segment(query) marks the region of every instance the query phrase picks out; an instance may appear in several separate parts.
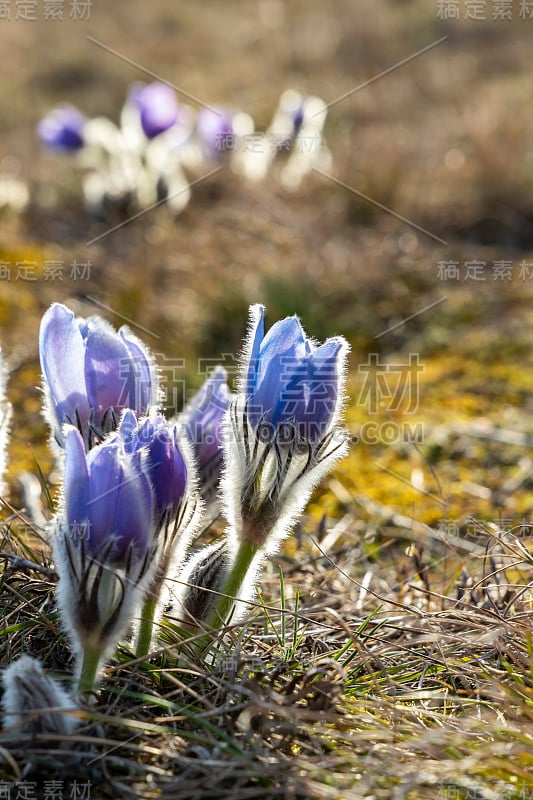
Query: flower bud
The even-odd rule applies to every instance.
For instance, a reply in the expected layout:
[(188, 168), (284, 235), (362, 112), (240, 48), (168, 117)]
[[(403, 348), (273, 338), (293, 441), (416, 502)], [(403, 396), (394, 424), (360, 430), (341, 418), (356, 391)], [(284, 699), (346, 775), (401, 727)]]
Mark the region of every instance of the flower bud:
[(239, 392), (225, 416), (223, 492), (226, 516), (235, 535), (259, 548), (267, 547), (270, 552), (288, 532), (296, 517), (303, 509), (313, 487), (347, 449), (347, 436), (338, 424), (344, 396), (344, 375), (348, 345), (342, 337), (333, 337), (320, 346), (306, 336), (298, 319), (293, 316), (275, 323), (265, 337), (263, 323), (264, 307), (257, 305), (251, 308), (251, 323), (240, 377)]
[(155, 82), (145, 85), (135, 83), (130, 92), (129, 100), (139, 113), (142, 128), (147, 138), (152, 139), (172, 127), (179, 120), (179, 109), (175, 91), (169, 86), (160, 82)]
[(207, 621), (217, 599), (217, 594), (223, 586), (228, 573), (231, 560), (226, 541), (208, 546), (192, 556), (183, 569), (178, 573), (176, 593), (177, 605), (173, 616), (178, 618), (181, 625), (190, 629), (200, 627)]
[(86, 121), (86, 117), (74, 107), (66, 105), (56, 108), (44, 117), (37, 126), (37, 133), (42, 143), (52, 149), (70, 152), (79, 151), (84, 145), (84, 138), (83, 134)]
[(225, 152), (232, 150), (233, 146), (234, 129), (232, 119), (232, 114), (221, 108), (205, 108), (199, 113), (196, 123), (196, 129), (203, 146), (204, 153), (208, 159), (214, 159), (221, 158)]
[(9, 665), (5, 670), (2, 677), (4, 693), (3, 697), (4, 721), (6, 727), (17, 726), (20, 732), (26, 734), (51, 733), (69, 736), (79, 724), (79, 719), (70, 712), (77, 711), (76, 703), (57, 681), (46, 675), (39, 661), (27, 655), (23, 655)]
[(221, 447), (222, 441), (222, 421), (231, 397), (226, 381), (226, 373), (225, 368), (218, 366), (187, 405), (184, 412), (184, 421), (187, 434), (192, 445), (199, 472), (200, 491), (205, 503), (215, 508), (222, 468), (223, 456)]

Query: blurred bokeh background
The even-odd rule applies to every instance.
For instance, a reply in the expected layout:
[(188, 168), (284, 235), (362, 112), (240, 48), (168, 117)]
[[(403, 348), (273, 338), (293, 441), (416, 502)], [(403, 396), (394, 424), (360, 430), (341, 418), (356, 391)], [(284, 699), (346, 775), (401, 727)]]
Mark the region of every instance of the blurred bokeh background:
[[(40, 315), (52, 301), (62, 301), (82, 315), (101, 313), (117, 326), (128, 319), (150, 332), (137, 331), (190, 394), (203, 381), (198, 359), (229, 365), (240, 349), (250, 302), (266, 303), (269, 321), (297, 312), (307, 332), (320, 339), (342, 332), (352, 345), (347, 418), (357, 442), (325, 492), (310, 508), (311, 516), (346, 514), (366, 534), (400, 510), (407, 518), (436, 528), (450, 519), (463, 529), (470, 518), (527, 520), (533, 507), (533, 483), (530, 457), (533, 317), (533, 116), (530, 54), (533, 23), (525, 3), (506, 4), (512, 15), (498, 16), (499, 3), (451, 3), (422, 0), (231, 0), (124, 2), (63, 3), (63, 19), (45, 19), (44, 3), (33, 4), (33, 19), (22, 18), (31, 4), (12, 1), (9, 18), (0, 19), (3, 68), (0, 73), (0, 173), (27, 183), (30, 200), (26, 210), (0, 209), (0, 341), (10, 368), (9, 395), (15, 406), (10, 473), (16, 500), (16, 472), (22, 468), (52, 470), (40, 408), (37, 336)], [(334, 159), (330, 178), (312, 172), (295, 192), (282, 189), (276, 164), (264, 182), (253, 185), (225, 169), (194, 188), (190, 205), (175, 219), (162, 206), (87, 246), (117, 221), (94, 221), (84, 211), (78, 175), (70, 159), (45, 152), (34, 135), (37, 121), (56, 104), (72, 103), (89, 116), (105, 115), (117, 121), (129, 83), (151, 79), (147, 73), (158, 75), (206, 103), (242, 108), (264, 131), (282, 91), (290, 87), (322, 98), (330, 106), (324, 134)], [(90, 264), (88, 279), (71, 277), (72, 264)], [(45, 263), (63, 264), (62, 277), (50, 278)], [(467, 19), (474, 5), (484, 7), (484, 19)], [(422, 424), (414, 445), (402, 434)], [(414, 376), (409, 364), (411, 354), (422, 367)]]

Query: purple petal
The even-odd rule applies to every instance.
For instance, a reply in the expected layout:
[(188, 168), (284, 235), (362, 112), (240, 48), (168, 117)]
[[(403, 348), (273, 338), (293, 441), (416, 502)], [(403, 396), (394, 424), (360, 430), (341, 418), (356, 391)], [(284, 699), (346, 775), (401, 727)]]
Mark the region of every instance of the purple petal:
[(39, 350), (41, 366), (58, 422), (60, 426), (66, 421), (77, 425), (77, 415), (82, 425), (86, 425), (90, 415), (90, 407), (86, 392), (84, 365), (85, 346), (79, 325), (72, 311), (60, 304), (55, 303), (47, 311), (42, 318), (39, 337)]
[(224, 414), (229, 402), (229, 397), (230, 393), (227, 384), (227, 374), (225, 369), (221, 366), (217, 366), (210, 376), (206, 379), (201, 387), (188, 404), (186, 411), (188, 422), (204, 427), (213, 419), (215, 419)]
[(135, 399), (135, 374), (130, 352), (122, 340), (107, 323), (97, 317), (88, 321), (85, 358), (85, 376), (88, 400), (94, 416), (95, 425), (100, 426), (107, 411), (111, 408), (115, 413), (131, 406), (129, 401)]
[(119, 457), (119, 449), (114, 442), (100, 445), (92, 449), (88, 455), (88, 462), (90, 478), (90, 493), (87, 505), (90, 527), (89, 536), (93, 551), (97, 552), (107, 544), (116, 531), (117, 517), (117, 509), (121, 484), (124, 479), (124, 473)]
[(300, 436), (310, 441), (319, 441), (326, 433), (331, 423), (337, 405), (339, 382), (339, 372), (338, 355), (343, 345), (343, 339), (329, 339), (326, 343), (315, 349), (311, 355), (304, 359), (301, 365), (285, 388), (283, 393), (284, 413), (286, 418), (292, 414)]
[(298, 133), (303, 123), (304, 119), (304, 108), (303, 104), (300, 104), (297, 109), (293, 114), (294, 135)]
[[(250, 400), (251, 424), (255, 424), (262, 418), (274, 425), (292, 416), (291, 406), (304, 401), (304, 387), (293, 380), (295, 372), (301, 372), (301, 362), (310, 353), (312, 347), (296, 317), (290, 317), (276, 323), (268, 332), (261, 345), (255, 390)], [(292, 386), (292, 397), (286, 397), (288, 384)]]
[(65, 447), (64, 485), (65, 503), (65, 511), (67, 523), (70, 529), (77, 525), (83, 524), (88, 518), (87, 506), (89, 498), (89, 476), (83, 440), (78, 430), (69, 425), (66, 430)]
[(162, 426), (166, 425), (166, 419), (161, 415), (157, 414), (140, 420), (134, 435), (134, 447), (137, 449), (150, 445), (159, 428)]
[(187, 431), (190, 440), (193, 445), (200, 468), (209, 462), (217, 453), (220, 447), (221, 439), (220, 424), (230, 401), (230, 393), (226, 383), (226, 372), (223, 367), (217, 367), (192, 399), (186, 409)]
[(88, 456), (90, 483), (90, 497), (87, 505), (90, 525), (89, 537), (94, 554), (106, 546), (110, 541), (114, 541), (111, 558), (117, 561), (124, 557), (130, 543), (134, 544), (139, 555), (143, 553), (147, 546), (151, 531), (152, 497), (151, 489), (148, 479), (137, 467), (135, 454), (130, 455), (125, 452), (121, 441), (118, 437), (93, 449)]
[(299, 359), (310, 353), (313, 349), (308, 338), (305, 333), (298, 318), (294, 316), (286, 318), (275, 323), (268, 331), (262, 342), (260, 350), (260, 361), (267, 364), (271, 357), (275, 355), (283, 355), (287, 358), (292, 358)]
[(157, 379), (153, 372), (152, 365), (153, 361), (149, 352), (142, 342), (134, 335), (126, 325), (119, 329), (119, 335), (130, 353), (135, 377), (135, 396), (129, 398), (128, 406), (133, 409), (140, 415), (148, 413), (150, 407), (155, 401)]
[(155, 492), (156, 504), (159, 514), (168, 510), (172, 513), (176, 512), (183, 498), (186, 489), (187, 473), (186, 465), (180, 450), (175, 427), (162, 426), (156, 432), (148, 448), (149, 454), (148, 464), (151, 481)]
[(135, 446), (135, 434), (138, 423), (134, 410), (126, 409), (123, 414), (117, 431), (123, 440), (126, 451), (131, 452)]
[(117, 556), (122, 558), (131, 542), (136, 549), (138, 557), (142, 556), (147, 548), (151, 537), (153, 497), (149, 479), (138, 467), (138, 460), (133, 456), (131, 460), (126, 461), (123, 467), (123, 480), (120, 486), (119, 495), (117, 503), (117, 519), (116, 534), (119, 539), (117, 546)]

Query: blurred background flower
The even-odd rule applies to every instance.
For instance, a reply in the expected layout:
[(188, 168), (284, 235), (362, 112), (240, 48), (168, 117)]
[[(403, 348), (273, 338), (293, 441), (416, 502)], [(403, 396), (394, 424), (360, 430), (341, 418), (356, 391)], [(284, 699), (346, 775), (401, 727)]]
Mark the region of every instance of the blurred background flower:
[(84, 129), (87, 119), (82, 113), (72, 106), (65, 105), (51, 111), (41, 119), (37, 127), (37, 133), (42, 143), (51, 149), (72, 152), (80, 150), (84, 145)]
[(129, 90), (128, 100), (138, 111), (143, 131), (148, 139), (152, 139), (175, 125), (178, 121), (180, 115), (178, 102), (175, 91), (164, 83), (155, 82), (147, 85), (135, 84)]
[[(326, 116), (326, 105), (317, 98), (302, 98), (292, 90), (284, 92), (271, 127), (266, 134), (254, 134), (254, 122), (250, 115), (213, 106), (206, 107), (197, 112), (187, 105), (179, 105), (175, 90), (165, 83), (157, 81), (149, 84), (135, 83), (131, 85), (120, 115), (120, 128), (104, 116), (88, 120), (73, 107), (65, 106), (52, 110), (38, 123), (37, 132), (42, 143), (51, 149), (80, 154), (76, 165), (90, 171), (82, 178), (86, 207), (94, 215), (105, 218), (113, 208), (146, 208), (164, 201), (173, 213), (182, 212), (191, 197), (186, 173), (204, 174), (211, 162), (225, 160), (234, 171), (254, 180), (263, 179), (279, 150), (294, 147), (301, 152), (295, 160), (294, 154), (282, 173), (282, 178), (288, 186), (287, 171), (292, 169), (294, 189), (325, 152), (320, 135)], [(296, 135), (306, 119), (306, 140), (315, 135), (316, 142), (298, 142)], [(315, 109), (318, 101), (320, 113)]]

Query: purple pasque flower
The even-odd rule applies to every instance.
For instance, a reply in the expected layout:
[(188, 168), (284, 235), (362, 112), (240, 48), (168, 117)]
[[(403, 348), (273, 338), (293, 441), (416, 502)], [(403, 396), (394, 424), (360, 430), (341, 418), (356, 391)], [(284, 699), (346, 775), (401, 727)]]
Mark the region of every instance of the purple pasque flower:
[(223, 432), (222, 421), (231, 399), (231, 393), (227, 385), (227, 372), (222, 366), (217, 366), (206, 380), (200, 389), (189, 402), (184, 411), (184, 422), (186, 431), (193, 448), (200, 476), (201, 492), (206, 500), (212, 499), (211, 495), (216, 493), (222, 465), (222, 452), (221, 448)]
[(234, 141), (233, 115), (226, 110), (220, 107), (214, 108), (204, 108), (198, 115), (196, 122), (196, 129), (202, 143), (204, 151), (208, 157), (212, 159), (221, 157), (224, 153), (233, 149)]
[(41, 142), (50, 148), (63, 151), (72, 152), (79, 150), (84, 147), (84, 127), (87, 121), (86, 117), (73, 106), (65, 105), (50, 111), (37, 125), (37, 133)]
[(341, 337), (329, 338), (323, 345), (318, 345), (306, 335), (297, 316), (289, 317), (275, 323), (265, 336), (264, 331), (264, 306), (256, 305), (251, 308), (252, 321), (250, 334), (251, 352), (243, 388), (248, 401), (248, 417), (254, 429), (261, 425), (261, 436), (290, 436), (315, 444), (325, 436), (338, 415), (340, 392), (347, 348), (345, 340)]
[(109, 323), (97, 316), (86, 319), (76, 318), (73, 312), (61, 304), (54, 303), (42, 317), (39, 339), (39, 349), (46, 399), (45, 413), (59, 445), (63, 442), (61, 428), (66, 422), (75, 425), (82, 435), (87, 450), (100, 441), (104, 435), (117, 427), (119, 416), (123, 409), (130, 408), (139, 414), (146, 414), (158, 400), (158, 379), (152, 356), (143, 343), (124, 325), (116, 332)]
[(134, 618), (156, 565), (157, 543), (154, 534), (155, 503), (153, 491), (142, 461), (128, 452), (119, 434), (113, 434), (87, 454), (80, 431), (68, 424), (65, 428), (65, 446), (63, 508), (57, 520), (53, 543), (54, 557), (59, 574), (58, 601), (63, 620), (76, 653), (78, 671), (85, 684), (90, 686), (103, 659), (113, 651), (120, 637)]
[(148, 139), (152, 139), (170, 128), (178, 122), (180, 115), (178, 102), (175, 91), (166, 84), (157, 81), (149, 84), (133, 84), (130, 90), (129, 99), (133, 106), (138, 110), (143, 131)]
[(314, 486), (347, 450), (347, 435), (338, 424), (344, 397), (344, 377), (348, 345), (342, 337), (332, 337), (320, 346), (306, 335), (297, 317), (289, 317), (276, 323), (264, 335), (264, 306), (256, 305), (250, 308), (250, 325), (237, 394), (226, 413), (223, 444), (225, 468), (222, 480), (222, 493), (225, 515), (229, 522), (231, 536), (249, 544), (254, 552), (274, 552), (277, 545), (287, 534), (304, 507)]
[(109, 563), (120, 563), (124, 561), (129, 550), (134, 550), (137, 558), (142, 558), (150, 545), (151, 532), (154, 515), (154, 498), (151, 484), (139, 460), (126, 451), (122, 438), (117, 434), (113, 434), (87, 454), (79, 430), (68, 425), (65, 440), (64, 501), (67, 534), (72, 538), (81, 537), (85, 541), (87, 551), (98, 558), (106, 550)]
[(175, 517), (186, 496), (188, 477), (187, 465), (182, 451), (183, 447), (179, 440), (179, 430), (177, 425), (168, 423), (162, 415), (153, 415), (138, 421), (132, 411), (126, 411), (121, 421), (119, 432), (123, 438), (127, 451), (144, 459), (145, 470), (153, 487), (157, 521), (169, 517)]
[[(176, 569), (185, 560), (192, 538), (196, 533), (202, 520), (203, 504), (196, 490), (196, 479), (192, 450), (189, 443), (181, 434), (179, 426), (165, 420), (162, 416), (154, 414), (147, 418), (137, 420), (134, 413), (128, 409), (123, 415), (118, 433), (123, 438), (125, 447), (132, 457), (140, 462), (145, 473), (149, 478), (154, 492), (155, 522), (154, 538), (157, 543), (154, 574), (146, 592), (146, 601), (152, 610), (163, 605), (161, 597), (166, 577), (171, 568)], [(137, 654), (143, 654), (148, 651), (152, 628), (148, 626), (140, 626)]]

